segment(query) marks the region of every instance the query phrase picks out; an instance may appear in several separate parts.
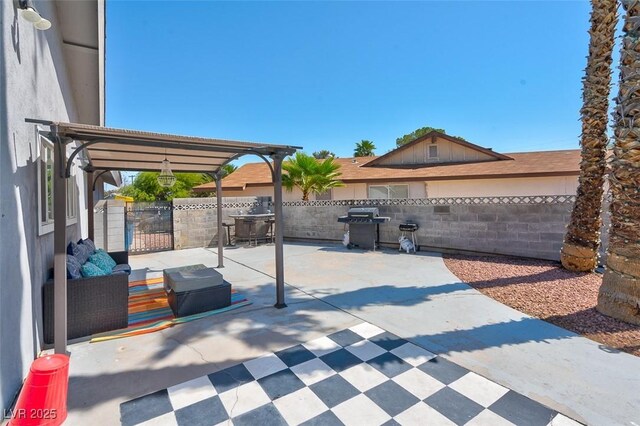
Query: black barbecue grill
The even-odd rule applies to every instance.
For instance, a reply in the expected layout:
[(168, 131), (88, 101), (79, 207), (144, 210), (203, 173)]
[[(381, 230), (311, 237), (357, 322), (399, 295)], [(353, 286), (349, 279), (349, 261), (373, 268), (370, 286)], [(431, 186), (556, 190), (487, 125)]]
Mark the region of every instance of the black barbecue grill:
[[(419, 225), (416, 223), (404, 223), (399, 225), (399, 229), (401, 232), (401, 237), (409, 238), (407, 236), (408, 233), (410, 236), (410, 238), (413, 245), (414, 253), (420, 250), (420, 246), (418, 245), (415, 233), (419, 229)], [(398, 250), (402, 251), (402, 244)]]
[(346, 216), (340, 216), (337, 222), (349, 224), (349, 248), (358, 247), (363, 249), (374, 250), (377, 248), (379, 241), (379, 224), (390, 221), (390, 217), (383, 217), (379, 216), (379, 209), (374, 207), (351, 207)]

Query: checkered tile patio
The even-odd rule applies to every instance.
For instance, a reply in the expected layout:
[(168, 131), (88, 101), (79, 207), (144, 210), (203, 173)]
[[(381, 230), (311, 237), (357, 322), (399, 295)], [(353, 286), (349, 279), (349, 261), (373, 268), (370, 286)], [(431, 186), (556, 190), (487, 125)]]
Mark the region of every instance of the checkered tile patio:
[(492, 425), (570, 426), (578, 423), (530, 399), (499, 385), (368, 323), (362, 323), (348, 329), (275, 353), (268, 354), (234, 366), (121, 404), (121, 421), (123, 425), (299, 425)]

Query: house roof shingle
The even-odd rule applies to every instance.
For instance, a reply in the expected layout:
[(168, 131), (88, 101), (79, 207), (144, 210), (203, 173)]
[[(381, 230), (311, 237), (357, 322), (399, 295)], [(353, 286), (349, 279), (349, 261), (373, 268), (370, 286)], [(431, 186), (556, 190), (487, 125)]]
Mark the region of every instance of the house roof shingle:
[[(342, 174), (340, 178), (344, 183), (418, 181), (474, 179), (528, 177), (551, 176), (579, 176), (580, 150), (561, 150), (555, 151), (523, 152), (503, 154), (513, 159), (506, 160), (409, 166), (375, 166), (361, 167), (379, 157), (336, 158), (335, 161), (341, 166), (340, 170)], [(248, 186), (270, 186), (272, 182), (270, 171), (266, 162), (245, 164), (230, 175), (223, 179), (222, 186), (224, 190), (243, 190)], [(215, 190), (215, 182), (193, 188), (197, 191), (208, 191)]]

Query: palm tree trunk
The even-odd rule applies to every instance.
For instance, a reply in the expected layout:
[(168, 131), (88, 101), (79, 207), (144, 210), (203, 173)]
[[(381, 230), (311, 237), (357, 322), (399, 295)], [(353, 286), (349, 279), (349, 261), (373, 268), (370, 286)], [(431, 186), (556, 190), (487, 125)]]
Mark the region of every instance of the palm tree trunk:
[(621, 53), (620, 80), (615, 115), (615, 143), (609, 178), (611, 198), (611, 223), (605, 273), (599, 292), (597, 310), (604, 314), (635, 324), (640, 324), (640, 136), (640, 1), (622, 0), (626, 12), (623, 30), (623, 41)]
[(592, 6), (589, 53), (583, 83), (583, 105), (581, 110), (582, 128), (581, 144), (582, 148), (582, 157), (577, 195), (561, 253), (561, 263), (567, 269), (573, 271), (591, 271), (597, 266), (600, 241), (601, 214), (604, 178), (606, 166), (608, 97), (610, 92), (612, 56), (615, 28), (617, 21), (617, 0), (592, 0)]

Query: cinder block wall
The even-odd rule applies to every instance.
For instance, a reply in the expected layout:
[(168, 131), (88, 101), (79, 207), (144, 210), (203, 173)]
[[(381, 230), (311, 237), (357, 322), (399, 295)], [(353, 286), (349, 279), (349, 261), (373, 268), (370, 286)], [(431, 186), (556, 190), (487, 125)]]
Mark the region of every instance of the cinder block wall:
[[(493, 253), (553, 260), (558, 260), (566, 226), (570, 218), (572, 201), (541, 204), (484, 204), (462, 205), (455, 204), (441, 205), (405, 205), (378, 205), (380, 215), (390, 217), (391, 221), (380, 225), (380, 241), (384, 244), (397, 244), (400, 233), (398, 227), (402, 222), (416, 222), (421, 227), (417, 233), (418, 243), (425, 248)], [(344, 233), (344, 225), (336, 221), (338, 217), (347, 213), (349, 206), (349, 201), (334, 205), (304, 205), (300, 203), (287, 203), (284, 209), (284, 238), (341, 241)], [(366, 200), (354, 200), (353, 203), (366, 204)]]
[(120, 200), (99, 200), (94, 209), (94, 240), (97, 247), (109, 251), (121, 251), (125, 250), (125, 242), (124, 238), (125, 232), (125, 202)]
[[(389, 216), (392, 220), (380, 226), (380, 240), (383, 245), (397, 246), (400, 233), (398, 227), (403, 222), (416, 222), (421, 227), (417, 233), (418, 243), (425, 249), (501, 254), (552, 260), (559, 260), (566, 225), (569, 221), (574, 198), (570, 196), (551, 196), (547, 197), (508, 197), (461, 199), (373, 200), (302, 201), (284, 202), (284, 238), (290, 240), (342, 241), (346, 225), (337, 222), (338, 217), (346, 214), (351, 205), (379, 207), (381, 216)], [(217, 244), (217, 237), (215, 199), (210, 198), (174, 199), (174, 241), (175, 249), (213, 246)], [(223, 221), (233, 222), (229, 215), (242, 210), (247, 211), (258, 208), (270, 208), (270, 197), (229, 197), (223, 199)], [(605, 248), (608, 218), (605, 207), (602, 254)]]
[[(209, 247), (217, 245), (218, 238), (217, 231), (217, 206), (215, 198), (185, 198), (173, 200), (174, 249), (182, 249), (202, 247)], [(223, 197), (223, 221), (227, 223), (233, 223), (234, 219), (229, 217), (230, 214), (235, 214), (241, 211), (258, 213), (263, 212), (270, 208), (271, 197), (253, 197)]]

